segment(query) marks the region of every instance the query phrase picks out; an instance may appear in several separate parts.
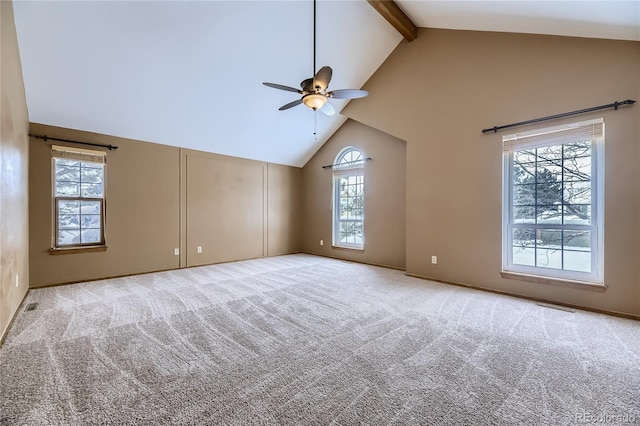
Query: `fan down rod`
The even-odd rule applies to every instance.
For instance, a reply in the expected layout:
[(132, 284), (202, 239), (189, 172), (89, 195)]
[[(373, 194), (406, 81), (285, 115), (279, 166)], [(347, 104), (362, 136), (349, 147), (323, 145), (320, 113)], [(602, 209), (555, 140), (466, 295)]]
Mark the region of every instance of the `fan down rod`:
[(312, 75), (316, 76), (315, 75), (317, 70), (316, 65), (316, 0), (314, 0), (313, 3), (313, 70)]

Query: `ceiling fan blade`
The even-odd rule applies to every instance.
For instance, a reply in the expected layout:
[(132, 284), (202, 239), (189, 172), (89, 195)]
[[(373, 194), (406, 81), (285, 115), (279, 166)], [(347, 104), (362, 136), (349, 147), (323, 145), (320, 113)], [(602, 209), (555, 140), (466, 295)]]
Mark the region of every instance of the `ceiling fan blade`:
[(314, 88), (322, 91), (327, 89), (328, 86), (332, 77), (332, 69), (328, 66), (324, 66), (318, 71), (314, 77), (313, 82), (313, 86)]
[(292, 92), (301, 93), (298, 89), (288, 86), (273, 83), (263, 82), (264, 85), (273, 88)]
[(342, 89), (326, 93), (328, 97), (338, 99), (353, 99), (362, 98), (368, 96), (368, 91), (363, 90), (347, 89)]
[(319, 110), (322, 112), (326, 115), (328, 116), (332, 116), (335, 115), (335, 111), (336, 112), (333, 106), (328, 102), (324, 103), (326, 104)]
[(313, 78), (310, 78), (303, 80), (300, 85), (301, 88), (303, 93), (309, 93), (313, 92), (313, 83), (314, 79)]
[(284, 105), (278, 109), (281, 111), (283, 111), (296, 106), (302, 103), (302, 99), (298, 99), (294, 101)]

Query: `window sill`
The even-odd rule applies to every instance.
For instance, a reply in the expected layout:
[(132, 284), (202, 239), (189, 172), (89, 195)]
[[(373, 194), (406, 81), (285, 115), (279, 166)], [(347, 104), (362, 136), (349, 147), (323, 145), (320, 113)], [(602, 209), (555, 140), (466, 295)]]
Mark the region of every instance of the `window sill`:
[(58, 248), (49, 248), (49, 255), (60, 255), (81, 253), (102, 252), (106, 251), (109, 246), (90, 246), (80, 247)]
[(606, 285), (581, 281), (549, 277), (504, 271), (501, 271), (500, 274), (502, 278), (545, 284), (554, 285), (563, 287), (576, 288), (600, 292), (606, 292)]
[(357, 252), (364, 252), (364, 248), (360, 248), (354, 247), (344, 246), (332, 245), (332, 249), (343, 250)]

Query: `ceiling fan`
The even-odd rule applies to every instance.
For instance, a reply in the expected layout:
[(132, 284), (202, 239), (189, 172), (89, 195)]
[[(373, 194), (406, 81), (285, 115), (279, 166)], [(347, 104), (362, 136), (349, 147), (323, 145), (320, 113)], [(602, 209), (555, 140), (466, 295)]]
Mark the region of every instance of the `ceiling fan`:
[(330, 98), (341, 99), (355, 99), (368, 96), (368, 92), (364, 90), (346, 89), (327, 91), (332, 75), (332, 69), (328, 66), (324, 66), (315, 73), (316, 67), (316, 0), (313, 1), (313, 21), (314, 40), (313, 51), (313, 70), (315, 75), (302, 81), (300, 85), (301, 89), (279, 84), (264, 82), (263, 85), (273, 88), (286, 91), (295, 92), (302, 95), (301, 98), (286, 104), (279, 108), (280, 112), (302, 104), (315, 111), (318, 110), (330, 116), (335, 114), (335, 110), (331, 104), (326, 101)]

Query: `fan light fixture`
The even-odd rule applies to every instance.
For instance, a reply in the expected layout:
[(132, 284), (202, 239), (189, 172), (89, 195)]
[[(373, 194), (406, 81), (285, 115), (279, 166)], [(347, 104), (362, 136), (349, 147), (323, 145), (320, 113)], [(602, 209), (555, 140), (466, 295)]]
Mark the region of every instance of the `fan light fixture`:
[(327, 99), (323, 94), (314, 93), (303, 96), (302, 101), (306, 106), (314, 110), (314, 111), (319, 109), (323, 107), (327, 101)]
[(334, 116), (335, 110), (331, 103), (327, 102), (329, 98), (338, 99), (355, 99), (367, 96), (368, 92), (364, 90), (346, 89), (327, 91), (332, 77), (332, 69), (328, 66), (324, 66), (316, 71), (316, 0), (313, 0), (313, 70), (315, 74), (310, 78), (303, 80), (300, 84), (300, 89), (280, 84), (264, 82), (265, 86), (285, 91), (299, 93), (301, 97), (280, 107), (280, 111), (287, 110), (296, 106), (302, 104), (314, 111), (319, 110), (329, 116)]

